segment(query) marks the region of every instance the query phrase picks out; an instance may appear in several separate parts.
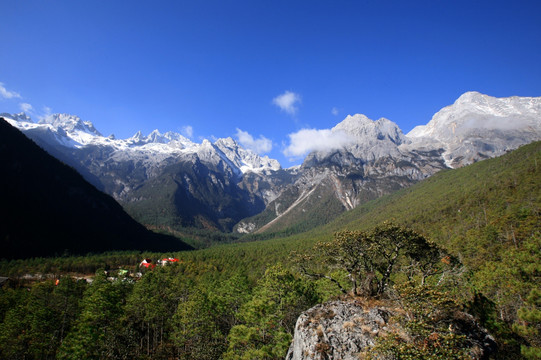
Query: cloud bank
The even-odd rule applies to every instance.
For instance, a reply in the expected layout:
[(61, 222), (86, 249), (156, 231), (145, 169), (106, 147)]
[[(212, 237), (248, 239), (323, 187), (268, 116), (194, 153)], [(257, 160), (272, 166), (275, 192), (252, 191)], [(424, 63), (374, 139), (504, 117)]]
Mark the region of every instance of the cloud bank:
[(4, 84), (0, 82), (0, 96), (6, 99), (19, 98), (19, 99), (22, 98), (20, 94), (16, 92), (12, 91), (9, 90), (5, 88)]
[(266, 153), (270, 152), (272, 149), (272, 141), (269, 139), (261, 135), (258, 139), (254, 139), (252, 135), (247, 132), (237, 128), (236, 131), (237, 131), (236, 136), (239, 142), (243, 147), (251, 150), (260, 155)]
[(27, 103), (20, 103), (19, 106), (22, 112), (29, 113), (33, 111), (33, 108), (31, 104)]
[(354, 137), (342, 131), (332, 131), (329, 129), (303, 129), (295, 133), (292, 133), (288, 135), (290, 142), (289, 146), (283, 151), (284, 155), (292, 157), (300, 157), (305, 155), (312, 151), (327, 151), (339, 149), (351, 144), (355, 141)]
[(298, 110), (297, 104), (299, 104), (301, 100), (300, 95), (286, 90), (283, 94), (279, 95), (273, 99), (273, 103), (277, 106), (283, 111), (293, 116)]
[[(30, 103), (26, 102), (19, 102), (18, 105), (21, 111), (25, 113), (35, 120), (36, 119), (41, 120), (46, 117), (50, 115), (52, 110), (45, 105), (41, 111), (33, 107)], [(23, 100), (23, 97), (17, 92), (10, 90), (5, 87), (4, 83), (0, 82), (0, 99), (4, 99), (14, 101), (18, 101), (14, 99)]]

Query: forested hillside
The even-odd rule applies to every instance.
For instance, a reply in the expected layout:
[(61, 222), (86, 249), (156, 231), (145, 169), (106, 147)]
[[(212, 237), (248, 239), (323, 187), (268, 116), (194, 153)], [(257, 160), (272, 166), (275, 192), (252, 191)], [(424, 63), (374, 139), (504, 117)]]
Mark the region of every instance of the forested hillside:
[[(134, 253), (10, 261), (0, 261), (0, 276), (10, 276), (0, 293), (0, 319), (3, 331), (0, 335), (0, 357), (14, 359), (82, 359), (87, 358), (128, 359), (278, 359), (284, 357), (292, 337), (297, 316), (311, 306), (340, 295), (340, 289), (323, 276), (335, 278), (346, 289), (349, 281), (346, 273), (331, 263), (315, 263), (322, 276), (318, 278), (302, 276), (297, 258), (307, 259), (305, 265), (318, 260), (317, 246), (339, 244), (344, 230), (365, 232), (371, 240), (379, 232), (371, 230), (389, 220), (401, 228), (413, 229), (404, 231), (411, 239), (426, 238), (430, 249), (438, 249), (432, 260), (433, 278), (416, 287), (410, 284), (420, 282), (417, 268), (397, 272), (388, 278), (389, 285), (374, 297), (362, 297), (359, 301), (393, 300), (393, 296), (401, 296), (402, 302), (429, 293), (435, 307), (453, 303), (453, 307), (472, 314), (495, 338), (499, 348), (495, 359), (539, 358), (541, 244), (541, 143), (537, 142), (498, 158), (476, 163), (461, 169), (444, 171), (412, 187), (368, 203), (344, 214), (331, 224), (291, 237), (220, 246), (193, 252), (160, 254)], [(140, 279), (135, 276), (138, 262), (144, 257), (156, 259), (173, 255), (180, 259), (178, 264), (146, 270)], [(50, 273), (53, 279), (29, 284), (22, 276), (27, 273)], [(394, 269), (404, 269), (423, 260), (411, 252)], [(75, 280), (68, 274), (75, 273), (96, 273), (93, 284)], [(403, 348), (411, 353), (422, 353), (422, 337), (417, 348), (414, 341)], [(377, 345), (388, 351), (396, 351), (392, 338)], [(425, 316), (414, 323), (426, 330), (431, 320)], [(386, 275), (375, 270), (373, 281), (377, 285)], [(466, 353), (456, 351), (455, 358), (468, 358)], [(418, 329), (410, 329), (415, 336), (425, 336)], [(119, 268), (130, 270), (130, 275), (118, 272)], [(458, 346), (460, 338), (455, 342), (444, 346)], [(362, 271), (358, 276), (367, 279)]]
[(482, 161), (461, 169), (444, 171), (435, 175), (416, 185), (379, 199), (346, 213), (335, 222), (326, 228), (327, 232), (349, 229), (368, 228), (389, 219), (419, 231), (460, 257), (468, 266), (476, 268), (484, 261), (495, 258), (510, 247), (519, 248), (523, 242), (540, 232), (541, 200), (541, 142), (535, 142), (501, 157)]

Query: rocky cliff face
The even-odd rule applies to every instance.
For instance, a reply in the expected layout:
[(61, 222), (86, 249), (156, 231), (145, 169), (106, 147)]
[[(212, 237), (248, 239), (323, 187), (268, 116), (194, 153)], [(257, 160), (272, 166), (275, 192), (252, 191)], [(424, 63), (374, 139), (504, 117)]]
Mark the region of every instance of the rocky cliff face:
[[(386, 337), (393, 333), (408, 340), (408, 333), (397, 321), (393, 321), (393, 317), (400, 316), (406, 316), (403, 310), (383, 304), (375, 305), (368, 305), (359, 300), (347, 300), (333, 301), (315, 306), (304, 313), (297, 320), (294, 337), (285, 360), (306, 360), (327, 359), (354, 360), (364, 358), (380, 337)], [(461, 318), (454, 326), (457, 332), (467, 337), (469, 348), (469, 354), (474, 359), (485, 359), (497, 349), (493, 338), (475, 322), (471, 316), (462, 313)]]

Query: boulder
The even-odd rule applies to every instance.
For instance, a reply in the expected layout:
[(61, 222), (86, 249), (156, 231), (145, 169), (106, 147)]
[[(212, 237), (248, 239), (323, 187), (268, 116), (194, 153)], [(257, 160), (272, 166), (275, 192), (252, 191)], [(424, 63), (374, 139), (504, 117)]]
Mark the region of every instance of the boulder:
[[(378, 337), (390, 334), (395, 334), (408, 341), (409, 335), (396, 319), (407, 314), (404, 311), (390, 302), (369, 300), (350, 299), (348, 300), (337, 300), (317, 305), (300, 315), (296, 323), (294, 337), (285, 360), (307, 360), (326, 359), (357, 360), (363, 357), (376, 344)], [(453, 326), (457, 332), (467, 337), (470, 348), (470, 355), (474, 359), (485, 359), (490, 354), (496, 351), (496, 343), (486, 330), (479, 326), (471, 315), (460, 313), (453, 320)]]

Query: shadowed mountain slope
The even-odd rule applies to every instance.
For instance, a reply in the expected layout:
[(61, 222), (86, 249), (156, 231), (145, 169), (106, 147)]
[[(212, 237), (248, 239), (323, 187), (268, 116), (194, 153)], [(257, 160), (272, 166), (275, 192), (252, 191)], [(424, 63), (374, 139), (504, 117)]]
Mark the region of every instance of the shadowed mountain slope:
[(2, 167), (2, 175), (0, 179), (0, 224), (1, 258), (22, 258), (59, 255), (64, 253), (77, 254), (115, 250), (133, 250), (174, 251), (190, 249), (189, 245), (173, 237), (153, 233), (131, 218), (113, 198), (99, 191), (87, 182), (76, 171), (55, 159), (16, 129), (0, 118), (0, 163)]

